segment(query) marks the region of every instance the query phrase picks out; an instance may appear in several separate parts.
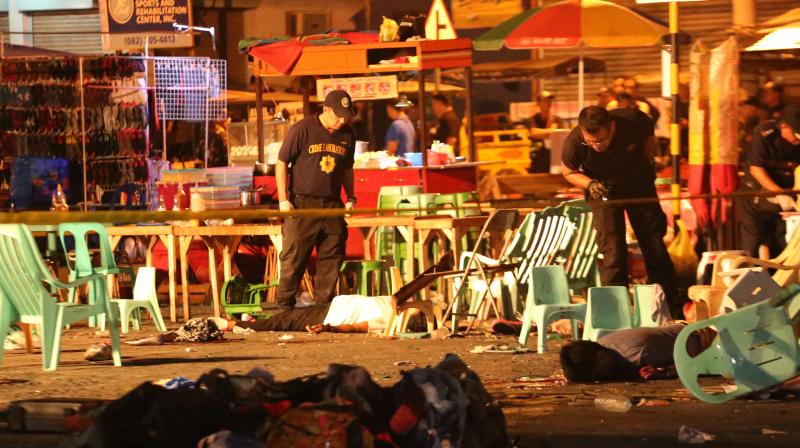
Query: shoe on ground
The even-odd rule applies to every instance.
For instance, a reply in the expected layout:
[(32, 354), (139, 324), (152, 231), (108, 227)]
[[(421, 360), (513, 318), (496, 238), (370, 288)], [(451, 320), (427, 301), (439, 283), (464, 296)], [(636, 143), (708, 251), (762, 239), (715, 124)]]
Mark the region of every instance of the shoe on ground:
[(94, 344), (88, 348), (84, 354), (84, 359), (88, 361), (104, 361), (112, 359), (112, 348), (110, 344), (106, 343), (97, 343), (99, 344)]

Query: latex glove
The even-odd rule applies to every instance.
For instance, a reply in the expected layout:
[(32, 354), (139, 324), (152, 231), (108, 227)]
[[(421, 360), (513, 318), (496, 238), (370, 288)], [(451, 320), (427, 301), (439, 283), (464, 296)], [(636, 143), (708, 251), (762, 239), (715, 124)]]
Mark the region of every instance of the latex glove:
[(354, 207), (354, 203), (350, 201), (346, 201), (344, 205), (345, 210), (351, 211)]
[(293, 210), (294, 208), (293, 204), (289, 201), (288, 200), (284, 201), (280, 201), (279, 204), (279, 209), (281, 212), (285, 212)]
[(587, 189), (591, 198), (596, 199), (603, 199), (610, 191), (609, 187), (603, 183), (597, 180), (592, 180), (588, 185)]
[(782, 211), (797, 211), (797, 205), (795, 201), (792, 197), (788, 195), (783, 194), (768, 198), (767, 201), (775, 204), (779, 205)]

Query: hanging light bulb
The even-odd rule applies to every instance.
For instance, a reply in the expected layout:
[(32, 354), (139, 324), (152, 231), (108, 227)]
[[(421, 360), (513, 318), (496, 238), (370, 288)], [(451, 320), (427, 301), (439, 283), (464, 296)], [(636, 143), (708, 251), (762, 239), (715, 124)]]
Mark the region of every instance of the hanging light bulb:
[(396, 104), (395, 102), (395, 107), (400, 108), (404, 108), (411, 107), (415, 104), (409, 100), (407, 96), (403, 94), (399, 98), (399, 99)]

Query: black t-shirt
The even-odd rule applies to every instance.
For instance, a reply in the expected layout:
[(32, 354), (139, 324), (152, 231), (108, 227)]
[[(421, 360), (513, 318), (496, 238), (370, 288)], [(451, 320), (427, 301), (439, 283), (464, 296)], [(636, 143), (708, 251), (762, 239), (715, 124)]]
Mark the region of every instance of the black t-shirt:
[(580, 170), (589, 177), (603, 182), (611, 188), (610, 199), (655, 196), (655, 172), (653, 160), (650, 160), (645, 151), (644, 141), (647, 137), (655, 135), (653, 121), (644, 113), (636, 109), (625, 108), (608, 111), (616, 128), (612, 141), (604, 152), (599, 152), (588, 146), (582, 144), (582, 138), (579, 126), (574, 128), (567, 137), (562, 147), (562, 161), (565, 166), (573, 170)]
[[(780, 120), (767, 120), (757, 126), (753, 134), (752, 147), (747, 156), (749, 166), (757, 166), (765, 168), (771, 179), (782, 188), (792, 188), (794, 184), (794, 169), (800, 162), (800, 145), (793, 145), (781, 137)], [(748, 171), (747, 177), (751, 178)]]
[(454, 111), (448, 110), (438, 119), (437, 126), (437, 130), (434, 138), (442, 143), (447, 143), (448, 138), (455, 138), (457, 143), (454, 151), (458, 152), (459, 148), (458, 145), (460, 126), (460, 122)]
[(313, 115), (298, 122), (290, 129), (279, 152), (279, 160), (292, 165), (292, 174), (288, 189), (292, 193), (317, 197), (340, 196), (345, 171), (354, 167), (355, 133), (352, 127), (347, 125), (334, 132), (329, 132), (321, 123), (318, 115)]

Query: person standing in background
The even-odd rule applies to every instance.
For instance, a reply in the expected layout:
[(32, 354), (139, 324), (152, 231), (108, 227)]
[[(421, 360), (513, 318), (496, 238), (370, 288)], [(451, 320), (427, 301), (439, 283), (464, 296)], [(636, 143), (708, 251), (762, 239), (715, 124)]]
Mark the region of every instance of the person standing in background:
[[(748, 166), (740, 191), (756, 191), (763, 190), (774, 192), (793, 188), (795, 170), (800, 164), (800, 105), (793, 104), (785, 107), (781, 119), (769, 119), (759, 124), (753, 134), (752, 147), (747, 155)], [(768, 246), (771, 258), (777, 256), (786, 246), (786, 224), (779, 212), (794, 211), (798, 208), (793, 196), (786, 194), (779, 194), (771, 197), (759, 197), (741, 196), (736, 198), (736, 207), (740, 229), (740, 248), (746, 251), (752, 257), (758, 257), (759, 245), (764, 244)]]
[(550, 172), (550, 150), (545, 143), (545, 139), (550, 137), (553, 131), (562, 127), (562, 120), (551, 112), (553, 102), (555, 98), (551, 91), (543, 90), (537, 96), (537, 103), (539, 111), (530, 118), (529, 125), (529, 129), (531, 140), (531, 149), (530, 154), (531, 164), (528, 171), (532, 173), (537, 172)]
[(415, 148), (416, 132), (413, 124), (403, 108), (397, 107), (394, 102), (389, 102), (386, 107), (387, 115), (392, 121), (388, 129), (385, 137), (387, 153), (392, 156), (402, 157), (406, 153), (415, 152)]
[(783, 110), (786, 106), (783, 100), (783, 95), (784, 87), (782, 83), (770, 81), (763, 85), (760, 96), (762, 113), (765, 120), (772, 119), (779, 119)]
[(459, 139), (461, 124), (452, 107), (450, 100), (444, 94), (437, 94), (433, 96), (432, 105), (434, 114), (437, 118), (437, 122), (435, 127), (430, 130), (434, 140), (447, 144), (453, 147), (454, 152), (456, 156), (460, 155), (460, 150)]

